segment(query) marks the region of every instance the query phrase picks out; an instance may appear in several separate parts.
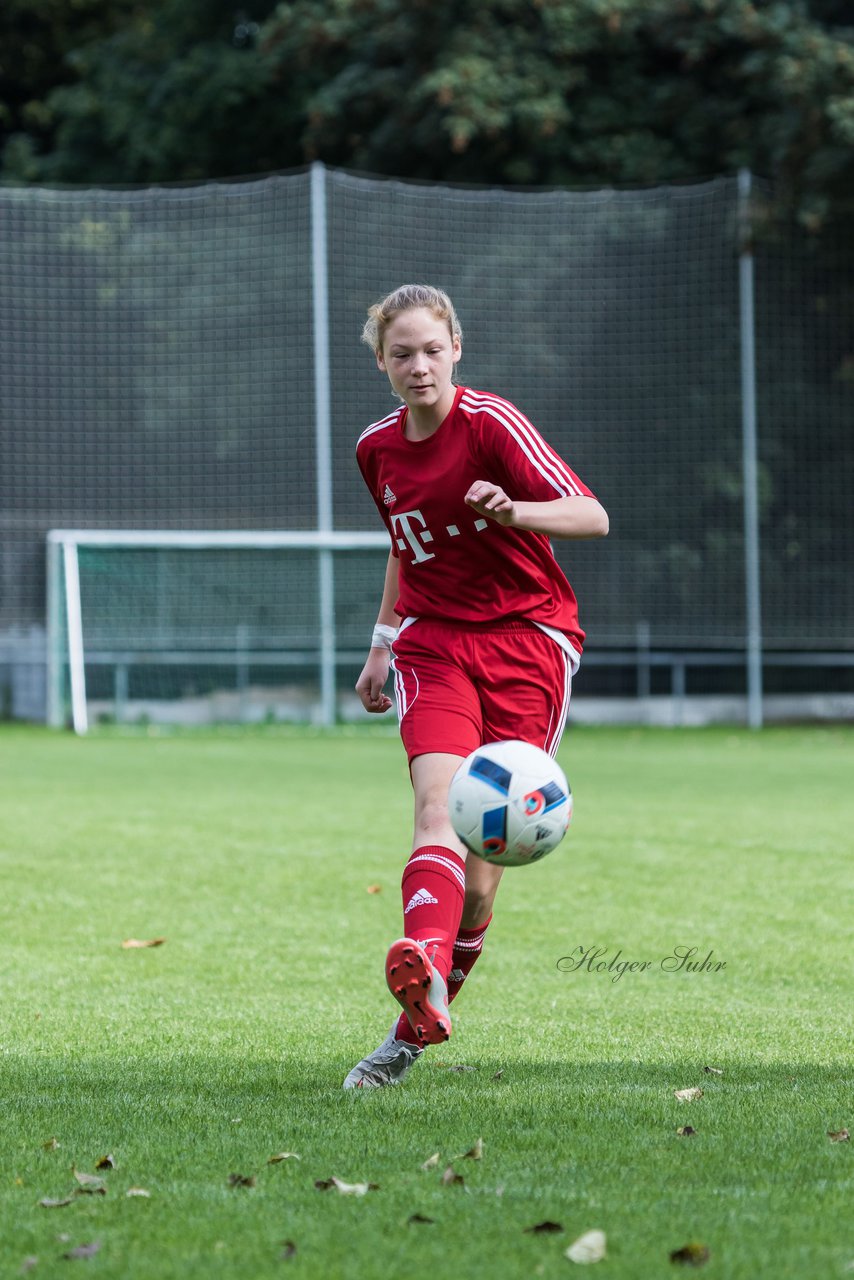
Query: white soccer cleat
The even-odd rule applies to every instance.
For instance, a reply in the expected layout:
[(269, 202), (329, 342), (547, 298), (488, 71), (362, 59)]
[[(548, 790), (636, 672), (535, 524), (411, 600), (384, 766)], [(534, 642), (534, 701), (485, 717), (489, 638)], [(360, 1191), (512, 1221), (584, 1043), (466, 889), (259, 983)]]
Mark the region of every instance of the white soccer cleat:
[(406, 1041), (396, 1039), (394, 1035), (397, 1025), (396, 1021), (389, 1034), (381, 1045), (357, 1064), (349, 1073), (342, 1084), (344, 1089), (384, 1087), (382, 1086), (400, 1084), (414, 1064), (423, 1053), (423, 1049)]

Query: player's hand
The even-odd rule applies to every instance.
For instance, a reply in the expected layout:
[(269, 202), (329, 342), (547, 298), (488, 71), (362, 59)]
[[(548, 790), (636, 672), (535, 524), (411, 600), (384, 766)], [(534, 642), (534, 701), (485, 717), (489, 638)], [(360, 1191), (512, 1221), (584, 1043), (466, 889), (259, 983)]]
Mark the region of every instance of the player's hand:
[(515, 515), (515, 506), (513, 501), (498, 484), (487, 481), (477, 481), (472, 484), (465, 497), (465, 502), (480, 514), (506, 526), (513, 523)]
[(393, 705), (391, 699), (383, 692), (388, 676), (390, 661), (389, 650), (372, 648), (364, 667), (356, 683), (355, 688), (364, 708), (371, 713), (384, 713)]

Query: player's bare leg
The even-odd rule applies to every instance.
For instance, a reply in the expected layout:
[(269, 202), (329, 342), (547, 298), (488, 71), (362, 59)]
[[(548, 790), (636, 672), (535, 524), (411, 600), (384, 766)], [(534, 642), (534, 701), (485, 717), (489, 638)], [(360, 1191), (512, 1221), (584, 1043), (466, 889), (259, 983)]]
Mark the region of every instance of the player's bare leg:
[(468, 930), (479, 928), (487, 922), (492, 913), (493, 905), (504, 870), (504, 867), (487, 862), (480, 858), (469, 856), (466, 861), (466, 883), (464, 903), (461, 921), (461, 927)]
[(415, 757), (411, 763), (410, 770), (414, 796), (414, 821), (413, 852), (422, 845), (439, 844), (457, 851), (462, 859), (466, 858), (466, 849), (459, 840), (451, 824), (448, 812), (448, 792), (451, 781), (463, 757), (448, 753), (427, 753)]

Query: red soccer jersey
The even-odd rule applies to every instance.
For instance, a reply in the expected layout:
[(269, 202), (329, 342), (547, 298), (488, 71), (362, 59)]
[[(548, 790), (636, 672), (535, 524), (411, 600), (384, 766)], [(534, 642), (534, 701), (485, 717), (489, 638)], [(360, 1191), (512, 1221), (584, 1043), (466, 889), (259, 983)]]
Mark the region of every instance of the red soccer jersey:
[(576, 597), (557, 563), (548, 536), (504, 526), (478, 515), (463, 499), (474, 480), (499, 483), (513, 500), (544, 501), (571, 495), (594, 496), (513, 404), (495, 395), (458, 386), (451, 411), (433, 435), (423, 441), (408, 440), (403, 432), (408, 411), (405, 405), (367, 428), (357, 442), (357, 462), (390, 535), (392, 553), (399, 558), (399, 598), (395, 608), (399, 616), (432, 617), (470, 622), (489, 622), (519, 616), (560, 630), (580, 653), (585, 635), (579, 626)]

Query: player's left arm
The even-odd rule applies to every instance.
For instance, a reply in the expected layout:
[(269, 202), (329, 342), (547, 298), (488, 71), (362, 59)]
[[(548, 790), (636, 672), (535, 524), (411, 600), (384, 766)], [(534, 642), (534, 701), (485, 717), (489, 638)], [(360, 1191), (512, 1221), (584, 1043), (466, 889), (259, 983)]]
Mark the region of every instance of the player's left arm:
[(466, 503), (481, 515), (501, 524), (559, 539), (585, 539), (605, 537), (610, 529), (607, 513), (593, 493), (515, 405), (497, 398), (483, 408), (478, 425), (478, 455), (482, 478), (472, 483), (465, 496)]
[(465, 502), (481, 515), (504, 525), (543, 534), (549, 537), (571, 539), (586, 539), (606, 536), (609, 530), (609, 518), (604, 508), (595, 497), (580, 494), (543, 501), (513, 500), (499, 484), (490, 481), (480, 480), (472, 484), (465, 496)]

